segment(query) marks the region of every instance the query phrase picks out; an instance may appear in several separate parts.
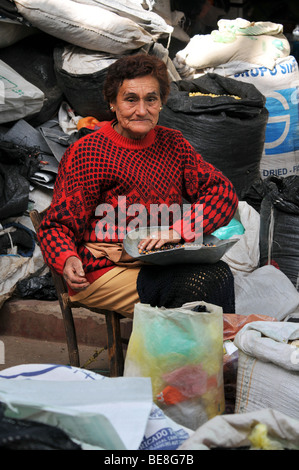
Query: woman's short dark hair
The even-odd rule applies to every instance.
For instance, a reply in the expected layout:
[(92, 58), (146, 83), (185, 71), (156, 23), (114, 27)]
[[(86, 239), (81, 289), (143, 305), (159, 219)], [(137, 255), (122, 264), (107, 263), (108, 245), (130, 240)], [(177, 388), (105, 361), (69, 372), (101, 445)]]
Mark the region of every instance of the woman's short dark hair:
[(139, 53), (140, 54), (131, 55), (120, 58), (108, 67), (106, 78), (103, 89), (105, 100), (110, 103), (115, 101), (119, 90), (124, 80), (129, 79), (150, 75), (154, 76), (158, 80), (160, 88), (160, 95), (162, 103), (166, 102), (169, 92), (170, 84), (166, 65), (162, 60), (155, 56)]

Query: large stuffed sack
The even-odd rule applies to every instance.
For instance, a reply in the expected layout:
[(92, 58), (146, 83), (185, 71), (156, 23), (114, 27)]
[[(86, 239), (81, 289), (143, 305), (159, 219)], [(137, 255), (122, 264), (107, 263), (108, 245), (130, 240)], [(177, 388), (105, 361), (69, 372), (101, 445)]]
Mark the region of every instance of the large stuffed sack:
[(95, 2), (80, 2), (73, 0), (65, 0), (62, 2), (59, 0), (17, 0), (15, 3), (19, 11), (32, 25), (49, 34), (70, 43), (87, 49), (118, 54), (122, 54), (139, 48), (146, 44), (150, 44), (153, 40), (153, 36), (138, 24), (130, 19), (119, 15), (101, 7)]
[(210, 67), (216, 67), (234, 61), (243, 61), (273, 69), (278, 58), (287, 57), (290, 53), (290, 45), (283, 33), (283, 27), (279, 24), (268, 22), (251, 22), (239, 18), (235, 20), (218, 20), (218, 30), (211, 31), (211, 34), (193, 36), (185, 48), (177, 53), (178, 59), (182, 61), (195, 72)]
[(172, 34), (173, 28), (164, 16), (159, 14), (156, 10), (156, 0), (152, 8), (148, 9), (143, 8), (142, 2), (135, 2), (132, 0), (120, 0), (122, 1), (114, 0), (79, 0), (79, 2), (88, 5), (97, 5), (104, 9), (112, 12), (124, 18), (130, 19), (152, 35), (154, 39), (158, 39), (161, 35)]
[(237, 333), (234, 342), (239, 351), (236, 402), (235, 413), (244, 413), (271, 408), (298, 420), (299, 416), (299, 397), (298, 393), (299, 379), (299, 369), (298, 350), (299, 328), (297, 322), (280, 322), (256, 321), (246, 325)]
[(203, 157), (207, 161), (223, 172), (234, 184), (240, 200), (254, 182), (260, 179), (260, 162), (263, 151), (268, 114), (265, 104), (265, 98), (254, 85), (240, 82), (236, 80), (209, 73), (197, 79), (172, 82), (170, 94), (166, 104), (160, 114), (159, 124), (181, 131), (184, 136)]
[(299, 174), (299, 126), (298, 107), (299, 75), (298, 63), (292, 55), (285, 58), (277, 59), (275, 67), (272, 70), (264, 66), (257, 67), (256, 65), (245, 62), (231, 62), (208, 70), (208, 71), (244, 82), (251, 83), (266, 97), (266, 107), (269, 112), (269, 117), (266, 130), (265, 139), (265, 143), (261, 163), (261, 177), (266, 178), (271, 175), (282, 176), (287, 176), (293, 174)]
[(92, 116), (100, 121), (104, 121), (113, 119), (113, 115), (104, 99), (103, 92), (103, 88), (108, 68), (119, 56), (116, 55), (92, 51), (71, 45), (67, 45), (54, 48), (54, 57), (55, 71), (58, 83), (64, 94), (68, 102), (77, 114), (83, 117)]
[(45, 96), (42, 90), (32, 84), (25, 79), (16, 71), (2, 60), (0, 60), (0, 74), (1, 78), (0, 83), (0, 123), (6, 123), (18, 120), (25, 117), (31, 116), (40, 111), (43, 106)]
[(58, 40), (44, 33), (40, 32), (34, 35), (0, 50), (0, 59), (15, 70), (24, 79), (44, 93), (44, 99), (42, 108), (32, 115), (26, 118), (33, 126), (37, 126), (49, 120), (55, 115), (59, 108), (63, 99), (63, 93), (58, 85), (54, 69), (53, 51), (56, 41)]
[(5, 48), (21, 40), (26, 37), (36, 33), (38, 31), (36, 28), (30, 27), (26, 25), (23, 25), (19, 23), (7, 21), (1, 21), (0, 17), (0, 49)]

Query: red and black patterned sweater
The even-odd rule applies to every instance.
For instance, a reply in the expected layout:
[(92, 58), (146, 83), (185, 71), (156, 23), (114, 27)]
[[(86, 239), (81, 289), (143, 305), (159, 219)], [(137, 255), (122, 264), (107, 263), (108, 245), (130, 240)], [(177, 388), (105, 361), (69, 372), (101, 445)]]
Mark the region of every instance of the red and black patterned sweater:
[[(193, 225), (195, 223), (193, 207), (195, 203), (203, 205), (203, 233), (208, 234), (229, 223), (235, 212), (238, 202), (237, 195), (231, 182), (218, 170), (204, 160), (183, 137), (181, 132), (157, 125), (144, 139), (135, 141), (121, 136), (113, 128), (112, 123), (108, 122), (99, 130), (80, 139), (68, 148), (60, 162), (51, 204), (37, 234), (46, 264), (61, 274), (67, 257), (75, 255), (81, 258), (87, 278), (91, 281), (114, 265), (109, 259), (96, 259), (84, 245), (85, 242), (94, 242), (98, 240), (100, 216), (106, 217), (101, 204), (108, 204), (107, 208), (115, 207), (115, 226), (105, 226), (105, 241), (122, 241), (127, 227), (118, 226), (118, 218), (127, 224), (132, 220), (132, 213), (126, 209), (133, 204), (142, 204), (150, 214), (150, 204), (182, 204), (183, 198), (192, 204), (189, 216)], [(186, 241), (192, 241), (192, 233), (182, 233), (182, 238)], [(182, 222), (176, 221), (173, 228), (180, 230)], [(127, 207), (121, 207), (120, 201), (125, 201)]]

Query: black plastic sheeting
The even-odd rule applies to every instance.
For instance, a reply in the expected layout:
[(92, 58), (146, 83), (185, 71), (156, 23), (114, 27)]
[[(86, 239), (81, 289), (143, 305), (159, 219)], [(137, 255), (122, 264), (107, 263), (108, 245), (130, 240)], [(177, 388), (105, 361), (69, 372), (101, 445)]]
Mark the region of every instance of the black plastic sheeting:
[(40, 166), (39, 157), (39, 150), (27, 148), (8, 142), (0, 140), (0, 222), (8, 218), (20, 216), (27, 210), (29, 198), (30, 179)]
[(299, 290), (299, 176), (295, 175), (282, 178), (272, 176), (265, 180), (264, 183), (266, 194), (262, 200), (260, 214), (260, 265), (272, 264), (279, 268), (291, 281), (295, 287)]
[(63, 93), (58, 84), (54, 69), (53, 49), (59, 41), (55, 38), (42, 32), (26, 38), (14, 44), (0, 49), (0, 59), (12, 68), (31, 84), (35, 86), (43, 92), (45, 97), (43, 105), (39, 112), (25, 118), (34, 127), (44, 123), (53, 117), (57, 112), (63, 100)]
[[(254, 183), (260, 179), (260, 163), (264, 147), (266, 127), (269, 113), (265, 106), (266, 98), (257, 89), (254, 85), (211, 73), (191, 81), (183, 80), (171, 83), (171, 91), (167, 103), (163, 108), (160, 114), (159, 124), (168, 127), (182, 131), (183, 135), (203, 157), (206, 161), (212, 164), (226, 175), (234, 185), (239, 198), (242, 199), (244, 195)], [(190, 96), (189, 93), (213, 94), (217, 96)]]
[(107, 73), (107, 68), (92, 73), (84, 74), (76, 74), (70, 73), (63, 69), (63, 47), (56, 47), (54, 50), (54, 66), (58, 85), (63, 92), (67, 101), (72, 107), (77, 114), (83, 117), (92, 116), (100, 121), (112, 120), (114, 118), (114, 114), (109, 109), (103, 95), (103, 88)]
[(53, 281), (50, 271), (44, 275), (40, 275), (36, 273), (24, 279), (17, 282), (15, 290), (14, 295), (20, 298), (27, 299), (45, 300), (50, 301), (55, 301), (58, 299), (55, 287)]
[(72, 441), (64, 431), (55, 426), (43, 423), (35, 422), (31, 420), (17, 419), (4, 416), (5, 405), (0, 402), (0, 450), (82, 450), (81, 446)]

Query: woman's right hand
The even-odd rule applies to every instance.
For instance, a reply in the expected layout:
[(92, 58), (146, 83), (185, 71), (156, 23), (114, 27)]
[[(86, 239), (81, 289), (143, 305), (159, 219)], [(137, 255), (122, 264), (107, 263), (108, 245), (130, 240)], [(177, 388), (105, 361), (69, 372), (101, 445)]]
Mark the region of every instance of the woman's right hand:
[(90, 284), (86, 278), (82, 263), (79, 258), (75, 256), (70, 256), (72, 257), (67, 258), (63, 271), (63, 276), (67, 283), (70, 288), (75, 291), (79, 291), (83, 290), (89, 286)]
[(165, 230), (158, 230), (155, 232), (150, 234), (145, 238), (138, 243), (138, 248), (143, 250), (145, 249), (150, 251), (155, 248), (160, 249), (164, 244), (171, 243), (180, 243), (181, 239), (180, 235), (175, 230), (171, 229), (167, 229)]

